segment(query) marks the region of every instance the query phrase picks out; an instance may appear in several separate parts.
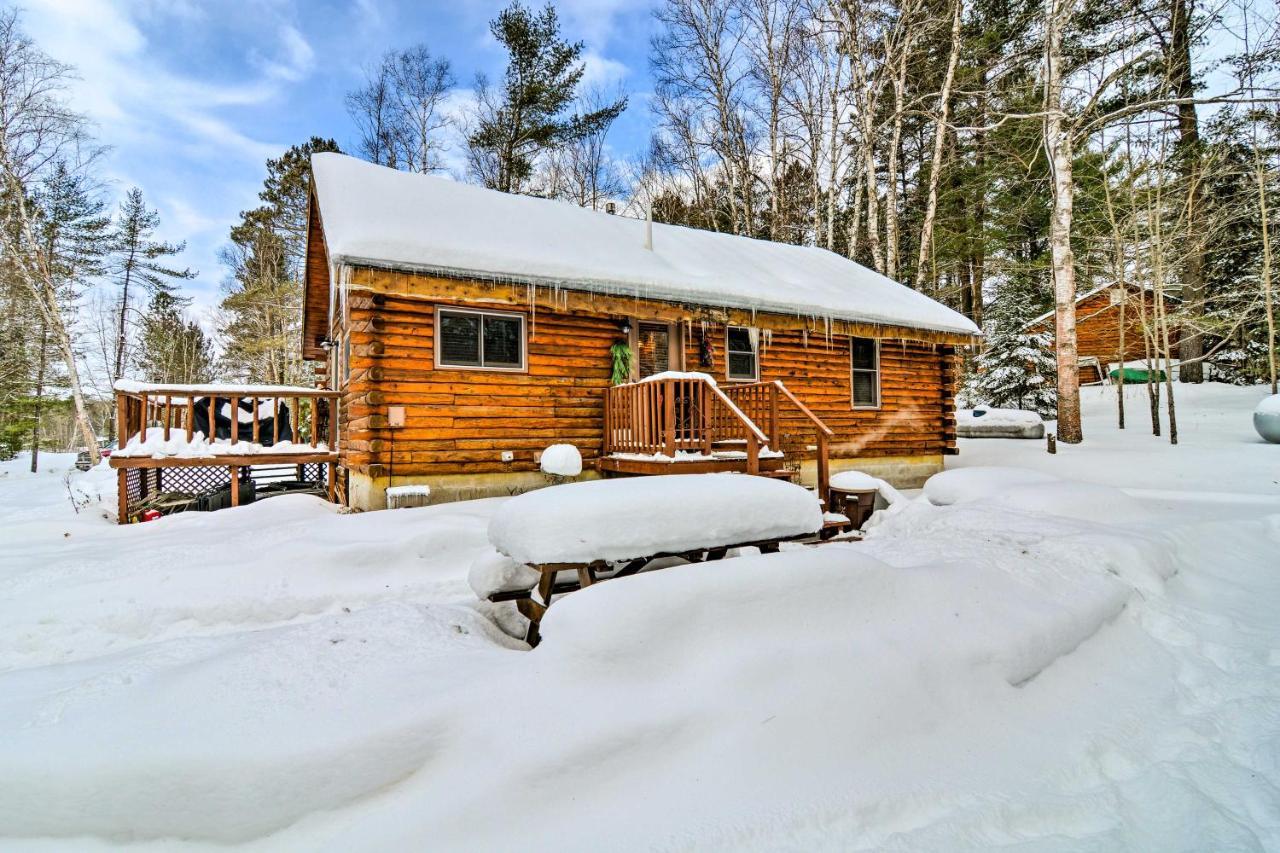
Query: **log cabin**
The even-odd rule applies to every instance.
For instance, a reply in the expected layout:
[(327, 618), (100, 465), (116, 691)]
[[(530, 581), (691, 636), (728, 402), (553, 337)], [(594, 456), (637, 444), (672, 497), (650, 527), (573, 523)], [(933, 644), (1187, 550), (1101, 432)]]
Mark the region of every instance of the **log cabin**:
[[(1149, 350), (1145, 337), (1154, 326), (1155, 297), (1151, 289), (1131, 285), (1123, 288), (1108, 286), (1093, 289), (1082, 294), (1076, 300), (1077, 346), (1081, 384), (1107, 383), (1111, 365), (1145, 359)], [(1050, 311), (1027, 322), (1024, 326), (1028, 331), (1055, 333), (1054, 311)], [(1170, 325), (1170, 342), (1173, 352), (1177, 352), (1177, 329)], [(1165, 309), (1171, 312), (1176, 308), (1176, 299), (1166, 294)]]
[(339, 497), (354, 509), (383, 508), (388, 486), (427, 485), (433, 502), (518, 493), (553, 481), (539, 470), (540, 453), (552, 444), (573, 444), (584, 459), (583, 477), (732, 470), (790, 477), (824, 488), (828, 472), (857, 468), (905, 487), (919, 485), (956, 451), (953, 398), (958, 348), (974, 343), (979, 333), (972, 321), (923, 295), (829, 251), (656, 223), (381, 167), (338, 154), (313, 155), (306, 263), (302, 352), (338, 396)]

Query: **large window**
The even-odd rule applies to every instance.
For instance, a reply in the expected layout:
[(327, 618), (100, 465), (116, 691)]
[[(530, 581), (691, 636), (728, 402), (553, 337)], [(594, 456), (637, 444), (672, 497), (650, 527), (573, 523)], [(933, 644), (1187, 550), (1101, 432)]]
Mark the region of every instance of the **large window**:
[(853, 337), (851, 341), (851, 367), (852, 403), (854, 408), (878, 408), (880, 404), (879, 347), (877, 339)]
[(742, 380), (755, 381), (759, 377), (756, 341), (757, 336), (748, 328), (731, 326), (727, 328), (726, 339), (727, 363), (727, 378), (731, 380)]
[(525, 369), (525, 319), (522, 314), (442, 308), (437, 311), (436, 338), (436, 363), (438, 367), (517, 371)]

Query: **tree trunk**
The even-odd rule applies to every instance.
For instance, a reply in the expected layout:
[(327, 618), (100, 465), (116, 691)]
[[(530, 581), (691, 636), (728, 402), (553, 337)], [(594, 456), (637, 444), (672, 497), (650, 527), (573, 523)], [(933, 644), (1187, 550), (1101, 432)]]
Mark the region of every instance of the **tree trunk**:
[(1071, 238), (1074, 193), (1072, 128), (1067, 124), (1062, 102), (1061, 60), (1062, 56), (1062, 30), (1071, 15), (1071, 0), (1046, 0), (1045, 102), (1046, 106), (1045, 143), (1052, 169), (1053, 193), (1050, 227), (1050, 238), (1055, 304), (1058, 407), (1058, 439), (1070, 445), (1083, 441), (1080, 412), (1075, 300), (1076, 296), (1075, 272)]
[(35, 397), (31, 438), (31, 456), (30, 469), (31, 473), (37, 473), (40, 447), (40, 438), (44, 392), (47, 364), (48, 340), (48, 330), (47, 323), (42, 319), (40, 325), (40, 346), (35, 387)]
[[(1178, 123), (1177, 166), (1185, 183), (1187, 240), (1182, 267), (1182, 308), (1191, 318), (1191, 323), (1184, 325), (1179, 345), (1180, 381), (1194, 383), (1203, 382), (1204, 341), (1196, 321), (1204, 315), (1204, 238), (1206, 226), (1199, 198), (1201, 175), (1201, 156), (1197, 109), (1195, 103), (1185, 102), (1178, 105)], [(1195, 87), (1191, 57), (1191, 20), (1193, 0), (1170, 0), (1170, 20), (1168, 72), (1173, 94), (1178, 100), (1195, 98)]]
[(922, 225), (915, 281), (916, 290), (922, 290), (926, 276), (926, 270), (930, 254), (937, 207), (937, 191), (947, 130), (950, 102), (950, 94), (959, 58), (961, 23), (963, 0), (953, 0), (954, 4), (951, 31), (948, 64), (940, 94), (938, 112), (935, 124), (932, 155), (924, 217)]

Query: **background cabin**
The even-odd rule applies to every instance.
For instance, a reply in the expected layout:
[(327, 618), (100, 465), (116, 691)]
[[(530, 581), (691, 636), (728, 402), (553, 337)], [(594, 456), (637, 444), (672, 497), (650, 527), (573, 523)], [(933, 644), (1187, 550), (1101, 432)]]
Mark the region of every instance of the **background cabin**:
[[(1077, 342), (1081, 384), (1096, 384), (1108, 382), (1107, 372), (1117, 363), (1142, 360), (1156, 348), (1148, 348), (1146, 337), (1154, 327), (1155, 296), (1150, 289), (1132, 286), (1127, 288), (1105, 287), (1086, 292), (1077, 298)], [(1025, 326), (1029, 331), (1054, 333), (1054, 315), (1051, 311), (1028, 322)], [(1175, 327), (1170, 325), (1170, 344), (1176, 360), (1178, 340)], [(1166, 310), (1171, 311), (1176, 308), (1176, 299), (1166, 295)]]
[[(921, 295), (827, 251), (644, 222), (379, 167), (338, 154), (315, 155), (307, 260), (303, 355), (324, 363), (330, 387), (338, 393), (339, 497), (357, 508), (381, 508), (389, 485), (426, 484), (436, 501), (515, 493), (548, 484), (539, 467), (540, 452), (553, 443), (572, 443), (584, 457), (584, 476), (653, 472), (634, 468), (681, 461), (680, 471), (744, 469), (747, 442), (770, 448), (756, 463), (816, 485), (826, 456), (833, 471), (856, 467), (905, 486), (921, 484), (955, 448), (953, 391), (956, 378), (956, 347), (974, 342), (978, 331), (969, 320)], [(707, 374), (715, 380), (714, 390), (689, 377), (677, 377), (649, 391), (642, 380), (670, 372)], [(614, 388), (615, 357), (623, 343), (631, 355), (624, 388)], [(757, 432), (735, 421), (734, 408), (761, 429)]]

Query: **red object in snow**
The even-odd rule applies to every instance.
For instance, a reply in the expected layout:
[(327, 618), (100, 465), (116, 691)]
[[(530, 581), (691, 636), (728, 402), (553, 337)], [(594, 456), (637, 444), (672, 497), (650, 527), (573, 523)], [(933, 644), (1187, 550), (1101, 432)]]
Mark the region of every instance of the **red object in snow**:
[(143, 522), (152, 521), (160, 518), (162, 514), (157, 509), (147, 509), (141, 515), (140, 520)]

